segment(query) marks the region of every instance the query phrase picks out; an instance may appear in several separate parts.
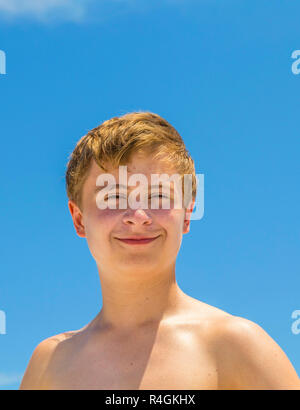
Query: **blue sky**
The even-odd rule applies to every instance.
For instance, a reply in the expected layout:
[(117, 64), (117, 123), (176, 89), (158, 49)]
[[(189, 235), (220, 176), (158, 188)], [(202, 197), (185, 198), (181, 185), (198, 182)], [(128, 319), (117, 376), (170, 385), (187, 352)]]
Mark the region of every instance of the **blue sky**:
[(43, 1), (0, 0), (0, 49), (6, 53), (6, 75), (0, 75), (1, 195), (2, 224), (1, 247), (0, 306), (6, 317), (6, 334), (0, 334), (0, 389), (17, 389), (35, 346), (45, 338), (64, 331), (78, 329), (90, 321), (102, 309), (101, 289), (95, 262), (90, 253), (85, 240), (76, 235), (68, 208), (64, 177), (67, 160), (79, 138), (106, 119), (135, 110), (148, 110), (159, 114), (173, 124), (182, 136), (195, 162), (197, 172), (205, 175), (204, 217), (192, 222), (191, 231), (184, 237), (177, 261), (176, 274), (179, 285), (189, 295), (233, 314), (257, 322), (280, 345), (300, 375), (300, 334), (292, 333), (292, 312), (300, 309), (300, 285), (299, 250), (300, 228), (299, 214), (300, 140), (299, 136), (300, 76), (292, 72), (292, 52), (300, 49), (299, 23), (300, 5), (298, 1), (240, 0), (181, 0)]

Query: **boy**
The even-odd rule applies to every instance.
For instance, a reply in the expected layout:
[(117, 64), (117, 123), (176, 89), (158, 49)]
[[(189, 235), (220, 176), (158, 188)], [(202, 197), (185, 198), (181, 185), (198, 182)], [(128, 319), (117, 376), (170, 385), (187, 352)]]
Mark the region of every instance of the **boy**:
[[(178, 286), (175, 277), (175, 265), (183, 234), (189, 233), (191, 213), (195, 204), (196, 186), (194, 163), (187, 151), (180, 135), (170, 124), (158, 115), (147, 112), (138, 112), (110, 119), (91, 131), (78, 142), (70, 158), (66, 174), (68, 205), (77, 235), (86, 239), (99, 272), (103, 301), (102, 309), (92, 321), (81, 329), (60, 334), (42, 341), (35, 349), (21, 384), (20, 389), (158, 389), (188, 390), (194, 389), (300, 389), (300, 382), (295, 370), (285, 354), (260, 326), (246, 319), (235, 316), (188, 296)], [(170, 193), (152, 187), (152, 175), (192, 175), (191, 196), (183, 183), (184, 199), (181, 207), (174, 206), (179, 190), (173, 180), (169, 180)], [(132, 202), (133, 185), (120, 176), (120, 166), (126, 166), (126, 176), (134, 182), (139, 175), (144, 177), (138, 196), (145, 201), (135, 206), (128, 206), (127, 199)], [(163, 207), (161, 202), (167, 199), (170, 207)]]

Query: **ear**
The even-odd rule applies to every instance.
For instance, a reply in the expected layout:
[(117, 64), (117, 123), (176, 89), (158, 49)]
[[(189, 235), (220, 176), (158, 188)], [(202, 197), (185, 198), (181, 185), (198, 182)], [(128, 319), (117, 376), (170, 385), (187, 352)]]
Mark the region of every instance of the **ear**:
[(191, 214), (195, 205), (195, 200), (192, 200), (189, 204), (187, 208), (185, 210), (185, 216), (183, 226), (183, 234), (188, 233), (190, 229), (190, 220)]
[(72, 217), (73, 222), (76, 232), (79, 237), (86, 237), (83, 221), (83, 217), (82, 213), (78, 207), (73, 201), (69, 200), (68, 202), (68, 206)]

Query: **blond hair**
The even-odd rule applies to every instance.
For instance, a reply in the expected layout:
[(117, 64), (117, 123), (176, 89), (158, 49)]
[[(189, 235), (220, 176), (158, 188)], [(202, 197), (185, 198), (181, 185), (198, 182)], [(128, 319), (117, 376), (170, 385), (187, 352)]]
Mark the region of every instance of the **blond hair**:
[(150, 152), (155, 155), (154, 158), (159, 159), (171, 166), (182, 178), (184, 174), (192, 174), (192, 198), (196, 199), (196, 179), (194, 162), (186, 148), (182, 138), (173, 126), (164, 119), (158, 115), (150, 112), (132, 112), (119, 117), (113, 117), (90, 131), (78, 141), (72, 153), (70, 154), (66, 172), (66, 188), (68, 198), (76, 204), (82, 210), (82, 189), (89, 172), (93, 158), (98, 166), (107, 172), (105, 164), (110, 164), (113, 168), (117, 168), (121, 165), (126, 165), (130, 160), (132, 154), (138, 152)]

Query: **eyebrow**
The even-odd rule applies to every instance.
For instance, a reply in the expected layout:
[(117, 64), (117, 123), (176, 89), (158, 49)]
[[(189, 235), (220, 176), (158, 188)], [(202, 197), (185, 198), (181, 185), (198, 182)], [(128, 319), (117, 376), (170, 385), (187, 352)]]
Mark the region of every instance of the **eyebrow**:
[[(111, 190), (115, 188), (123, 188), (127, 189), (128, 187), (126, 185), (120, 184), (116, 183), (118, 184), (114, 184), (110, 185), (109, 190)], [(94, 193), (97, 193), (99, 191), (104, 188), (107, 188), (107, 184), (106, 186), (97, 186), (94, 191)], [(174, 189), (172, 185), (167, 185), (166, 183), (162, 183), (162, 187), (171, 188), (171, 191), (174, 191)], [(149, 188), (154, 189), (160, 189), (161, 187), (161, 185), (153, 185)], [(134, 186), (130, 187), (129, 188), (138, 188)]]

